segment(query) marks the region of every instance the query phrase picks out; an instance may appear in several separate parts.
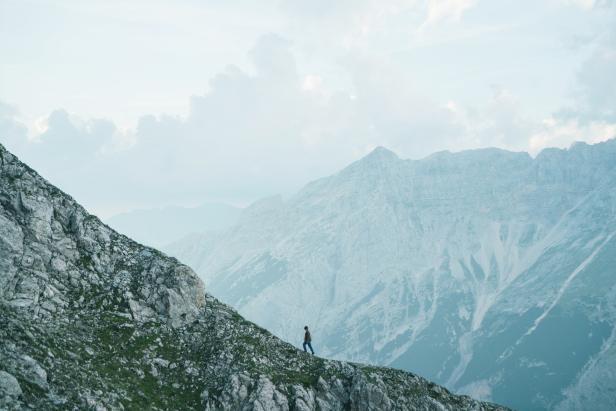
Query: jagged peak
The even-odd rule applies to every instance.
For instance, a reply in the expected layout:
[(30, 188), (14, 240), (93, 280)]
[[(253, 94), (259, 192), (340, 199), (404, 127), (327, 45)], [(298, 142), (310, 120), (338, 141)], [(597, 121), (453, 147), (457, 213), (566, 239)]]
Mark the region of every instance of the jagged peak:
[(400, 160), (397, 154), (390, 150), (382, 146), (377, 146), (368, 154), (356, 161), (352, 163), (341, 171), (339, 174), (355, 173), (357, 172), (364, 173), (366, 172), (372, 174), (377, 170), (377, 174), (382, 170), (386, 169)]
[(387, 148), (382, 146), (377, 146), (368, 154), (358, 161), (361, 161), (392, 161), (399, 160), (398, 155), (394, 152)]
[(536, 155), (535, 159), (538, 161), (542, 161), (548, 158), (566, 156), (578, 156), (584, 153), (594, 153), (604, 157), (609, 157), (608, 162), (611, 163), (613, 156), (616, 155), (616, 135), (615, 137), (599, 142), (589, 144), (583, 141), (576, 141), (570, 144), (568, 148), (551, 147), (547, 147), (543, 149)]

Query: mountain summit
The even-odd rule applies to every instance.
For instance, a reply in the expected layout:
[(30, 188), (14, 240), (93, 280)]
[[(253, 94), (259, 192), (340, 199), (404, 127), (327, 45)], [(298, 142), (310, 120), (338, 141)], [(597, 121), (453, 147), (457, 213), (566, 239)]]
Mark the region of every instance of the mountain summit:
[[(220, 410), (472, 410), (500, 410), (505, 408), (456, 395), (415, 375), (401, 371), (326, 360), (306, 354), (240, 317), (236, 312), (205, 293), (203, 284), (189, 267), (151, 248), (145, 247), (117, 233), (89, 214), (70, 197), (51, 185), (0, 146), (0, 409), (75, 410), (167, 410), (171, 409)], [(297, 323), (300, 336), (303, 323)]]
[(179, 242), (168, 250), (190, 265), (208, 282), (210, 290), (241, 313), (284, 339), (293, 339), (296, 323), (310, 323), (319, 335), (322, 352), (337, 358), (417, 370), (449, 388), (525, 410), (616, 410), (616, 287), (616, 139), (595, 145), (577, 144), (566, 150), (548, 149), (536, 156), (496, 149), (438, 153), (421, 160), (402, 160), (382, 147), (334, 175), (313, 182), (278, 207), (275, 213), (247, 216), (239, 224), (213, 239), (208, 235)]
[(399, 158), (396, 153), (382, 146), (379, 146), (374, 149), (367, 155), (359, 161), (366, 162), (389, 162), (399, 160)]

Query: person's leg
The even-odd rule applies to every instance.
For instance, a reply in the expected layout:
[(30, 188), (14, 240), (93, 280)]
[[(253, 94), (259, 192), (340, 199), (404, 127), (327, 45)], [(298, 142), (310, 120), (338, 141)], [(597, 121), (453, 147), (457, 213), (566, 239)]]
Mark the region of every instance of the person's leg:
[(303, 344), (303, 348), (306, 353), (307, 351), (306, 347), (307, 343), (305, 341)]
[(312, 347), (311, 342), (308, 342), (307, 344), (310, 349), (312, 354), (314, 355), (314, 351)]

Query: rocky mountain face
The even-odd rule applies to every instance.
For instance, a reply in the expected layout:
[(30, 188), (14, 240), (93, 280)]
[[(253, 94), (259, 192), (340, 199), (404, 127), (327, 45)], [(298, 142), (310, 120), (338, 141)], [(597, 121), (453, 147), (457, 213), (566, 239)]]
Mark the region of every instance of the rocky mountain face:
[(54, 187), (0, 146), (0, 410), (144, 410), (198, 409), (203, 410), (501, 410), (505, 408), (456, 395), (413, 374), (400, 371), (327, 360), (303, 353), (239, 316), (236, 312), (205, 293), (202, 283), (190, 268), (155, 250), (138, 244), (114, 231), (89, 214), (71, 198)]
[(616, 410), (616, 156), (616, 139), (596, 145), (576, 144), (567, 150), (547, 149), (533, 159), (527, 154), (491, 149), (456, 153), (441, 152), (419, 161), (403, 160), (382, 147), (335, 175), (313, 182), (284, 203), (280, 198), (265, 199), (248, 208), (236, 226), (222, 234), (188, 238), (168, 249), (196, 270), (208, 283), (211, 291), (242, 314), (286, 340), (294, 341), (296, 324), (310, 324), (314, 330), (316, 347), (327, 356), (413, 370), (453, 389), (524, 410)]

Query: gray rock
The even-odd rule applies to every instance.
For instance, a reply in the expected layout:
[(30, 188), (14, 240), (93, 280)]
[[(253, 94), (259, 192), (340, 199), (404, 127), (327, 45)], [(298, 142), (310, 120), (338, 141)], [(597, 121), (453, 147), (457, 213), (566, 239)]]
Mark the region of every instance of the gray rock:
[(152, 361), (152, 363), (159, 367), (165, 368), (169, 367), (170, 362), (166, 360), (161, 358), (154, 358)]
[(29, 382), (39, 387), (44, 390), (48, 390), (49, 388), (47, 377), (47, 373), (36, 360), (26, 354), (21, 357), (21, 365), (22, 369), (24, 378)]
[(377, 375), (370, 375), (375, 380), (372, 382), (368, 381), (367, 377), (362, 373), (358, 373), (353, 380), (350, 396), (351, 404), (351, 409), (362, 410), (380, 410), (392, 408), (392, 403), (387, 394), (387, 390), (381, 378)]
[(0, 410), (4, 407), (11, 409), (20, 405), (18, 400), (22, 395), (22, 390), (16, 378), (12, 375), (7, 372), (0, 370)]

